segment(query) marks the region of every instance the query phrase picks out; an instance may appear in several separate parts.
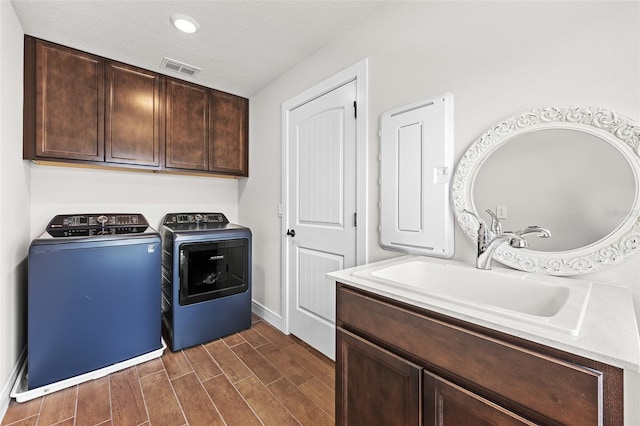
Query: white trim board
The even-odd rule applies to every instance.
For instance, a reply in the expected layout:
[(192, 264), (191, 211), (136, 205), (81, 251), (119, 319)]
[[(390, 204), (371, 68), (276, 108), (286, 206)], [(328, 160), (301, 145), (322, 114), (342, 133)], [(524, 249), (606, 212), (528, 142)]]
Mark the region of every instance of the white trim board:
[(11, 391), (15, 382), (17, 381), (18, 377), (21, 367), (26, 361), (26, 344), (22, 350), (7, 380), (4, 384), (0, 390), (0, 422), (6, 414), (10, 402), (11, 396)]

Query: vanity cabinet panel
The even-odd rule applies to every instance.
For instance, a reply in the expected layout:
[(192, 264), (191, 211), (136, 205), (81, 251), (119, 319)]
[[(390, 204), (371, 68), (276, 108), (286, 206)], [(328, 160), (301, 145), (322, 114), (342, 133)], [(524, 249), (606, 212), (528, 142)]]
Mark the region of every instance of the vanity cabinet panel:
[(424, 376), (424, 426), (433, 426), (462, 425), (487, 426), (533, 426), (538, 425), (494, 403), (435, 375), (425, 371)]
[(414, 364), (342, 329), (337, 329), (336, 370), (340, 379), (336, 384), (336, 398), (342, 398), (336, 405), (336, 425), (342, 425), (417, 425), (421, 424), (422, 385), (421, 368)]
[(162, 80), (160, 75), (145, 70), (114, 62), (108, 61), (106, 71), (107, 90), (105, 138), (105, 158), (107, 162), (156, 166), (160, 166), (161, 148), (164, 141), (163, 137), (161, 92)]
[(203, 87), (172, 79), (168, 79), (166, 93), (166, 154), (165, 163), (166, 167), (193, 170), (207, 171), (209, 167), (209, 91)]
[(337, 293), (336, 325), (418, 364), (441, 377), (475, 394), (528, 419), (545, 424), (599, 425), (599, 418), (604, 418), (604, 424), (615, 424), (622, 414), (622, 371), (618, 369), (483, 328), (340, 284)]
[(211, 171), (242, 176), (248, 176), (248, 99), (214, 90), (211, 93), (211, 137), (209, 165)]
[(32, 154), (37, 158), (69, 159), (91, 161), (104, 161), (104, 60), (96, 56), (42, 41), (29, 38), (25, 41), (26, 51), (35, 55), (25, 61), (25, 84), (34, 84), (25, 95), (25, 115), (35, 114), (35, 120), (28, 116), (24, 123), (32, 123), (35, 127), (35, 133), (29, 129), (26, 135), (35, 138), (24, 142), (33, 144), (34, 148)]

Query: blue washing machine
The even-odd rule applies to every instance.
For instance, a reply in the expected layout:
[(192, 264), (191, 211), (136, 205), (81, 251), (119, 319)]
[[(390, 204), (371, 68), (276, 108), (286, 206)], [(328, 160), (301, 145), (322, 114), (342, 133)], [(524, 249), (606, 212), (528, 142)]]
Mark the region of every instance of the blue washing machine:
[(30, 390), (96, 370), (158, 350), (162, 347), (161, 334), (161, 235), (151, 228), (142, 214), (82, 214), (78, 215), (58, 215), (49, 224), (45, 233), (30, 244), (28, 260), (28, 342), (27, 381)]
[(251, 324), (251, 247), (252, 235), (249, 228), (229, 223), (223, 213), (171, 213), (164, 217), (161, 231), (163, 248), (162, 259), (162, 303), (163, 319), (167, 340), (173, 351), (207, 342), (249, 328)]

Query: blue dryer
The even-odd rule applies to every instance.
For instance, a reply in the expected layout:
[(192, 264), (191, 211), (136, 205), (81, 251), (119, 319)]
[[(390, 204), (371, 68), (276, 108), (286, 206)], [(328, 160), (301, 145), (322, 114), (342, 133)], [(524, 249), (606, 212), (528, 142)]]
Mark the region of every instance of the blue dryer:
[(159, 234), (149, 226), (145, 218), (139, 214), (118, 214), (86, 215), (58, 215), (51, 221), (45, 233), (30, 244), (28, 262), (28, 388), (33, 389), (96, 370), (157, 350), (162, 347), (161, 334), (161, 242)]
[(168, 343), (173, 351), (204, 343), (251, 327), (251, 251), (252, 235), (249, 228), (229, 223), (223, 213), (171, 213), (164, 216), (162, 228), (163, 253), (162, 258), (162, 301), (163, 321)]

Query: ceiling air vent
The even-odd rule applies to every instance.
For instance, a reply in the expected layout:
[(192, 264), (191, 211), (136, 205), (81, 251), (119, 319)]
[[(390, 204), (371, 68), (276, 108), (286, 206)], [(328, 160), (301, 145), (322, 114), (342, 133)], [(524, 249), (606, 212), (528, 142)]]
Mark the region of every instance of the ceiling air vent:
[(195, 78), (201, 70), (200, 68), (165, 57), (164, 57), (160, 67), (166, 69), (176, 72), (189, 77)]

